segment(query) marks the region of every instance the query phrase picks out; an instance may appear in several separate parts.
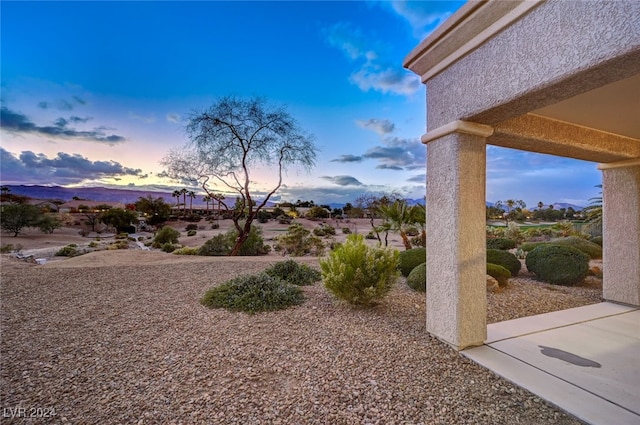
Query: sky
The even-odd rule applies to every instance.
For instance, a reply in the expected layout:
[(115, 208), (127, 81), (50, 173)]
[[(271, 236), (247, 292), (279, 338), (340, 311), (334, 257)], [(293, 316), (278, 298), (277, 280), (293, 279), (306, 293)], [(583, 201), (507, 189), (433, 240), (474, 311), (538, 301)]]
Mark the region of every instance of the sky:
[[(363, 193), (398, 192), (410, 199), (424, 198), (426, 147), (419, 141), (426, 128), (425, 89), (418, 77), (401, 66), (405, 56), (465, 2), (455, 1), (399, 1), (175, 2), (163, 1), (115, 2), (2, 1), (0, 5), (0, 91), (1, 109), (0, 136), (0, 181), (4, 184), (122, 187), (173, 192), (184, 184), (167, 179), (161, 162), (171, 151), (189, 142), (184, 129), (191, 112), (205, 109), (223, 96), (264, 97), (272, 105), (283, 105), (305, 130), (314, 135), (318, 151), (316, 165), (310, 172), (290, 169), (273, 201), (313, 200), (316, 204), (350, 202)], [(490, 146), (487, 150), (487, 201), (522, 199), (530, 207), (542, 203), (565, 202), (585, 207), (599, 193), (602, 175), (593, 163)], [(274, 186), (272, 172), (257, 168), (252, 175), (258, 194)]]

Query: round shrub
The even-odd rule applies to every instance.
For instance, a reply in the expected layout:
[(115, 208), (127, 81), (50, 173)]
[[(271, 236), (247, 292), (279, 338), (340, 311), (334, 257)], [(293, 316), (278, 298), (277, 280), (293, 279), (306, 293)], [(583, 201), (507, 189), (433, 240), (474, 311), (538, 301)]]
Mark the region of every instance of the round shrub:
[(187, 232), (187, 236), (195, 236), (197, 232), (196, 230), (190, 230)]
[(315, 282), (321, 280), (321, 273), (317, 270), (310, 267), (308, 265), (299, 263), (294, 260), (286, 260), (274, 264), (265, 270), (264, 272), (270, 276), (279, 278), (291, 284), (302, 286), (311, 285)]
[(510, 271), (511, 276), (516, 276), (519, 274), (522, 264), (515, 255), (510, 252), (502, 250), (494, 249), (487, 249), (487, 257), (486, 262), (488, 263), (500, 265)]
[(416, 291), (421, 292), (426, 292), (426, 262), (415, 267), (409, 274), (406, 281), (409, 287)]
[(597, 236), (590, 239), (590, 242), (594, 243), (600, 246), (601, 248), (603, 245), (603, 237), (601, 236)]
[(176, 249), (172, 253), (174, 254), (179, 255), (198, 255), (199, 251), (199, 248), (195, 247), (184, 247)]
[(198, 255), (205, 256), (223, 256), (228, 255), (231, 251), (233, 243), (225, 234), (219, 234), (206, 241), (203, 245), (199, 248)]
[(158, 246), (162, 246), (166, 243), (174, 244), (178, 242), (178, 238), (180, 237), (180, 232), (173, 228), (169, 226), (165, 226), (159, 230), (156, 234), (154, 241)]
[(161, 247), (162, 252), (171, 253), (180, 247), (171, 243), (164, 243)]
[(265, 273), (254, 275), (248, 275), (237, 277), (207, 291), (201, 301), (203, 305), (212, 308), (225, 308), (232, 311), (242, 311), (252, 314), (257, 312), (281, 310), (294, 305), (300, 305), (303, 301), (303, 296), (300, 288), (290, 284), (276, 277), (272, 277)]
[(517, 244), (516, 240), (505, 238), (492, 238), (487, 240), (487, 249), (494, 249), (507, 250), (515, 248)]
[(198, 229), (198, 225), (194, 223), (190, 223), (185, 227), (185, 231), (197, 230)]
[(580, 282), (587, 276), (589, 268), (589, 256), (574, 247), (551, 244), (547, 244), (536, 247), (526, 256), (526, 265), (529, 271), (535, 273), (538, 279), (554, 284), (560, 285), (571, 286)]
[(539, 246), (548, 243), (543, 241), (542, 241), (540, 242), (529, 242), (523, 243), (519, 248), (525, 252), (529, 252)]
[(73, 257), (79, 255), (80, 255), (76, 244), (71, 244), (62, 248), (55, 253), (55, 256), (60, 256)]
[(397, 278), (398, 252), (387, 248), (367, 246), (362, 235), (353, 234), (348, 236), (346, 242), (330, 253), (328, 258), (319, 260), (325, 287), (337, 297), (353, 305), (362, 306), (371, 306), (384, 297), (391, 289)]
[(409, 273), (417, 266), (425, 262), (426, 260), (426, 248), (419, 247), (400, 252), (398, 260), (399, 268), (401, 273), (404, 277), (408, 277)]
[(575, 247), (586, 254), (592, 259), (597, 259), (602, 258), (602, 247), (597, 244), (577, 236), (572, 236), (564, 238), (557, 239), (553, 239), (548, 243)]
[(497, 280), (500, 287), (506, 287), (508, 284), (508, 280), (511, 276), (511, 272), (504, 267), (496, 264), (488, 263), (486, 265), (486, 273), (491, 276)]

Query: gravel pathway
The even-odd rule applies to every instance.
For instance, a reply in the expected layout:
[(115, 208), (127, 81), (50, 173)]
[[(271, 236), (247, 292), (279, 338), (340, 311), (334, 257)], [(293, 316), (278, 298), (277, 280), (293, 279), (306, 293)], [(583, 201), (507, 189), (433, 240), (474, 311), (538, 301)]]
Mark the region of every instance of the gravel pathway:
[[(244, 258), (182, 257), (169, 254), (137, 251), (105, 251), (38, 266), (3, 257), (1, 293), (1, 362), (0, 403), (6, 416), (17, 407), (55, 409), (54, 418), (22, 419), (2, 418), (4, 423), (145, 424), (574, 424), (580, 423), (527, 392), (483, 369), (426, 333), (424, 296), (411, 291), (401, 279), (385, 302), (370, 310), (354, 309), (335, 302), (320, 284), (304, 288), (306, 303), (284, 311), (251, 315), (204, 308), (198, 301), (206, 290), (234, 275), (261, 271), (281, 257)], [(488, 294), (490, 322), (598, 302), (602, 292), (596, 284), (583, 288), (552, 288), (526, 279), (514, 279), (511, 287), (498, 294)], [(309, 264), (317, 266), (317, 259), (302, 259)]]

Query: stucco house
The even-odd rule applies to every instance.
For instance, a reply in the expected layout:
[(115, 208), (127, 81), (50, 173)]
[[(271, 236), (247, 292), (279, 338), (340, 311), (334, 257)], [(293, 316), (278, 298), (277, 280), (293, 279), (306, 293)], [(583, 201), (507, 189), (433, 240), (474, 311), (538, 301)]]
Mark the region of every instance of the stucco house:
[(493, 145), (590, 161), (601, 170), (603, 179), (604, 263), (603, 295), (606, 300), (634, 306), (640, 306), (640, 4), (637, 0), (589, 1), (532, 0), (528, 1), (470, 1), (412, 51), (405, 59), (404, 66), (420, 76), (426, 86), (427, 130), (421, 139), (427, 146), (427, 252), (427, 331), (458, 349), (481, 344), (487, 337), (485, 282), (485, 214), (486, 146)]

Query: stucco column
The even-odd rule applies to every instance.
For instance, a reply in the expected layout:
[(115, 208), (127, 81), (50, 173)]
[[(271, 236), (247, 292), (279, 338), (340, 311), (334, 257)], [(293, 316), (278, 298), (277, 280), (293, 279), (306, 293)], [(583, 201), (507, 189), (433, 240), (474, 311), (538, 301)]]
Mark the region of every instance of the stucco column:
[(427, 331), (459, 350), (470, 346), (481, 345), (486, 338), (486, 212), (485, 199), (486, 164), (486, 146), (484, 137), (460, 132), (458, 128), (452, 132), (435, 130), (423, 136), (423, 142), (427, 143), (427, 217), (426, 221), (427, 235), (427, 304), (426, 311)]
[(606, 300), (640, 306), (640, 164), (636, 161), (631, 163), (623, 161), (616, 164), (602, 164), (598, 167), (603, 171), (603, 296)]

